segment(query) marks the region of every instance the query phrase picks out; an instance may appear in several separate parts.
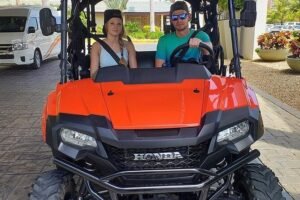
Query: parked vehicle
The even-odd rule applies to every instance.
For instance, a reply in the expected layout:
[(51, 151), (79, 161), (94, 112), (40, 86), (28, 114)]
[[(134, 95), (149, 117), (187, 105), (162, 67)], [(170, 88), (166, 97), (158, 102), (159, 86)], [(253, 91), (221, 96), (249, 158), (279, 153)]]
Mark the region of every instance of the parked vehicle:
[(282, 29), (282, 25), (274, 25), (274, 26), (270, 28), (270, 32), (280, 32)]
[[(224, 64), (224, 56), (220, 45), (217, 18), (217, 0), (189, 0), (192, 10), (192, 21), (200, 28), (198, 11), (205, 15), (206, 27), (201, 27), (210, 35), (214, 49), (201, 43), (198, 48), (205, 48), (210, 54), (207, 59), (187, 63), (182, 61), (176, 52), (189, 48), (189, 44), (184, 44), (175, 49), (172, 55), (173, 66), (168, 68), (154, 68), (155, 52), (137, 52), (139, 69), (130, 69), (122, 65), (100, 68), (95, 79), (82, 76), (82, 72), (89, 68), (89, 47), (86, 52), (86, 40), (90, 45), (90, 39), (99, 37), (91, 33), (96, 24), (87, 22), (87, 27), (81, 22), (80, 13), (85, 10), (88, 21), (95, 22), (95, 6), (100, 0), (72, 0), (71, 17), (67, 20), (67, 0), (62, 0), (62, 27), (67, 27), (67, 22), (71, 33), (67, 34), (67, 29), (62, 29), (61, 79), (54, 91), (49, 94), (43, 111), (42, 122), (43, 140), (51, 147), (54, 163), (57, 169), (41, 174), (34, 184), (30, 199), (35, 200), (57, 199), (138, 200), (247, 200), (261, 199), (266, 200), (283, 200), (282, 189), (275, 175), (268, 167), (254, 162), (250, 163), (260, 155), (259, 151), (249, 147), (262, 136), (264, 131), (262, 119), (256, 95), (242, 76), (239, 57), (237, 31), (237, 26), (254, 27), (256, 18), (256, 1), (246, 1), (241, 14), (241, 18), (237, 23), (234, 12), (234, 0), (229, 0), (230, 25), (234, 57), (228, 69)], [(41, 13), (44, 34), (49, 35), (58, 29), (50, 10), (44, 8)], [(70, 36), (69, 45), (67, 49), (67, 35)], [(145, 68), (152, 62), (151, 68)]]
[(271, 24), (266, 24), (266, 28), (265, 32), (270, 32), (271, 28), (275, 25)]
[(291, 26), (300, 25), (300, 22), (285, 22), (284, 25), (290, 25)]
[(283, 25), (281, 31), (293, 31), (294, 30), (294, 26), (292, 25)]
[[(33, 68), (36, 69), (40, 68), (42, 61), (49, 58), (56, 56), (60, 53), (60, 35), (56, 33), (50, 36), (44, 36), (41, 31), (39, 15), (40, 7), (26, 6), (21, 7), (6, 7), (0, 8), (0, 65), (8, 65), (12, 64), (21, 65), (32, 65)], [(54, 16), (59, 19), (60, 18), (59, 13), (53, 10)]]
[(300, 25), (295, 25), (293, 28), (294, 31), (300, 31)]

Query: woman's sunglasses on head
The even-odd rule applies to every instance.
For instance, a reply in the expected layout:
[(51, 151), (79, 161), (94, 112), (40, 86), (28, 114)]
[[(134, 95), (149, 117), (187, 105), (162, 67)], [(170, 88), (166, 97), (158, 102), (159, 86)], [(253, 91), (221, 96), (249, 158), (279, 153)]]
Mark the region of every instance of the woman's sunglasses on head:
[(171, 20), (173, 21), (177, 21), (178, 19), (183, 20), (184, 20), (188, 17), (188, 13), (181, 13), (183, 14), (175, 15), (171, 15)]

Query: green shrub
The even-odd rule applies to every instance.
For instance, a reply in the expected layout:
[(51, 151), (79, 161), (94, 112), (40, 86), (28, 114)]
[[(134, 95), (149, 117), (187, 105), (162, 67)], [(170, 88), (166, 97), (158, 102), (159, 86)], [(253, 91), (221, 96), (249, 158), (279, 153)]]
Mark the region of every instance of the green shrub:
[[(148, 32), (146, 33), (150, 32), (150, 25), (145, 25), (145, 27), (144, 25), (142, 29), (143, 31), (144, 32)], [(160, 32), (160, 28), (157, 26), (155, 26), (155, 32)]]
[(127, 22), (125, 25), (125, 29), (126, 33), (131, 34), (131, 33), (140, 32), (142, 31), (138, 23), (134, 22)]
[(97, 34), (103, 34), (103, 26), (97, 26), (96, 29)]
[(130, 33), (130, 37), (137, 39), (145, 39), (146, 37), (146, 33), (142, 32), (143, 31), (140, 31), (136, 32)]
[(158, 31), (156, 32), (151, 32), (147, 33), (147, 34), (146, 38), (149, 39), (158, 39), (164, 34), (162, 32)]

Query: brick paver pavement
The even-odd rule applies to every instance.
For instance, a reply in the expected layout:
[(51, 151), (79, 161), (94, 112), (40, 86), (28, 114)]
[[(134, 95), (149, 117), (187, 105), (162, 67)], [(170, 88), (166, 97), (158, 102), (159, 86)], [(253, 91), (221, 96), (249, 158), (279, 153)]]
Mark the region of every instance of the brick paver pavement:
[[(26, 199), (36, 176), (42, 172), (53, 168), (50, 151), (47, 145), (43, 144), (41, 139), (40, 122), (41, 109), (48, 92), (55, 87), (55, 83), (59, 80), (59, 61), (51, 61), (43, 64), (42, 68), (38, 70), (33, 70), (17, 67), (0, 67), (0, 174), (0, 200), (8, 199), (11, 200), (21, 200)], [(289, 108), (281, 104), (261, 91), (257, 90), (259, 92), (258, 96), (263, 116), (266, 131), (264, 137), (253, 146), (261, 151), (261, 160), (274, 171), (287, 191), (296, 199), (300, 199), (300, 130), (299, 126), (300, 122), (299, 112)]]
[(258, 98), (264, 122), (265, 132), (263, 138), (256, 142), (252, 147), (260, 150), (261, 154), (260, 159), (262, 162), (273, 170), (286, 190), (286, 191), (290, 193), (295, 200), (300, 200), (300, 112), (292, 108), (260, 90), (255, 88)]
[(59, 60), (46, 62), (39, 70), (33, 70), (22, 67), (15, 66), (11, 67), (0, 67), (0, 200), (8, 199), (11, 200), (22, 200), (27, 199), (27, 195), (36, 176), (43, 171), (47, 170), (53, 166), (51, 160), (51, 153), (49, 147), (43, 143), (41, 138), (40, 123), (41, 111), (45, 98), (51, 89), (55, 88), (55, 84), (59, 79)]

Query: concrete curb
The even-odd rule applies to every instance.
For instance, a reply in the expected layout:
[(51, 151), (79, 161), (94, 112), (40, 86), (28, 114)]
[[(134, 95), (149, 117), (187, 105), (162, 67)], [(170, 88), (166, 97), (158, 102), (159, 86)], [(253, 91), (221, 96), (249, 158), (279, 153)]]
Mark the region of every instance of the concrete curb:
[(270, 101), (277, 106), (294, 116), (299, 119), (300, 119), (300, 111), (284, 103), (278, 99), (259, 89), (254, 86), (251, 85), (250, 87), (255, 90), (255, 92), (264, 98)]

